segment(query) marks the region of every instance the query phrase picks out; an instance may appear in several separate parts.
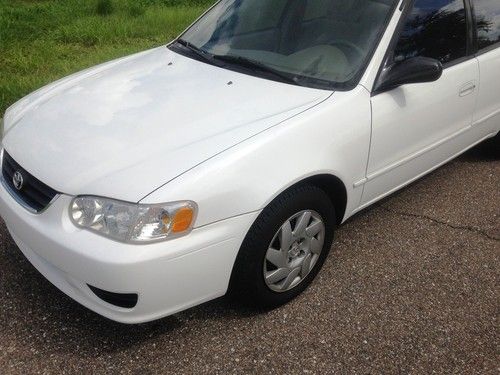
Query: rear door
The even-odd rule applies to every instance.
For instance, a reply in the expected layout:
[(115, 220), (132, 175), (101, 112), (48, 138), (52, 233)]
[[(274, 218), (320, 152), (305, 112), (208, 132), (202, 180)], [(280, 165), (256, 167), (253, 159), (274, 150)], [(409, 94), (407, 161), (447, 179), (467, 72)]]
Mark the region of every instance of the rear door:
[(442, 76), (437, 82), (405, 85), (392, 90), (372, 96), (372, 140), (363, 199), (364, 206), (392, 192), (429, 171), (461, 151), (461, 136), (471, 127), (476, 98), (479, 75), (478, 63), (470, 49), (471, 40), (470, 25), (467, 21), (467, 9), (464, 0), (415, 0), (405, 15), (400, 33), (390, 52), (387, 65), (414, 57), (421, 56), (439, 59), (445, 68)]
[(480, 80), (476, 111), (474, 114), (474, 127), (479, 137), (500, 131), (500, 0), (473, 0), (473, 9), (475, 16), (475, 20), (477, 39), (477, 45), (478, 51), (477, 56), (480, 72)]

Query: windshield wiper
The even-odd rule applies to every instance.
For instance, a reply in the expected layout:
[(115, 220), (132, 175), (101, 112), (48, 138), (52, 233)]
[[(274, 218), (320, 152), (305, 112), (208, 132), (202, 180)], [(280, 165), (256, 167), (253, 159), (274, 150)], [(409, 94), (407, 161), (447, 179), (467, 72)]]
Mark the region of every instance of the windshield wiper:
[(233, 65), (235, 65), (250, 69), (254, 71), (258, 71), (273, 75), (281, 81), (286, 83), (299, 84), (297, 79), (291, 76), (281, 72), (260, 62), (240, 56), (232, 55), (213, 55), (199, 48), (193, 44), (183, 39), (178, 39), (174, 42), (186, 48), (191, 52), (205, 61), (214, 64), (214, 60), (216, 60)]
[(212, 62), (213, 58), (213, 56), (207, 52), (199, 48), (193, 44), (189, 42), (182, 39), (177, 39), (176, 38), (175, 43), (179, 44), (192, 52), (197, 56), (201, 58), (206, 61)]
[(270, 74), (280, 79), (281, 81), (289, 83), (298, 84), (297, 79), (291, 76), (281, 72), (267, 65), (257, 61), (240, 56), (232, 55), (213, 55), (212, 57), (217, 60), (234, 65), (240, 66), (251, 69), (251, 70), (258, 71)]

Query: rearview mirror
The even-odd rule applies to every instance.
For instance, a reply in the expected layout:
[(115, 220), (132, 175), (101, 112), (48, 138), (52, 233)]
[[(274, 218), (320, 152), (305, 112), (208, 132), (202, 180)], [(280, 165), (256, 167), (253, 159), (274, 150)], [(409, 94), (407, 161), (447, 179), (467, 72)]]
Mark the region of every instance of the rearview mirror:
[(383, 70), (380, 76), (378, 86), (375, 91), (378, 93), (388, 91), (396, 88), (402, 85), (409, 84), (431, 82), (437, 81), (441, 76), (443, 71), (443, 67), (440, 61), (434, 59), (422, 57), (415, 57), (401, 62), (397, 62), (389, 66)]

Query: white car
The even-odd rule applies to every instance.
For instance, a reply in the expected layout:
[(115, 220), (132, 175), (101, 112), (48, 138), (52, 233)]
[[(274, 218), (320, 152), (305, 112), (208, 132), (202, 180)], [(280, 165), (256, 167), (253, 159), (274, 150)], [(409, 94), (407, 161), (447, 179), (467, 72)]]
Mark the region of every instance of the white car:
[(229, 293), (252, 305), (271, 307), (285, 303), (301, 293), (317, 275), (332, 245), (334, 229), (352, 215), (429, 172), (486, 139), (496, 136), (500, 129), (500, 2), (496, 0), (220, 0), (175, 41), (165, 46), (97, 66), (44, 87), (10, 107), (4, 117), (0, 211), (15, 242), (32, 264), (59, 289), (91, 310), (118, 322), (138, 323), (157, 319)]

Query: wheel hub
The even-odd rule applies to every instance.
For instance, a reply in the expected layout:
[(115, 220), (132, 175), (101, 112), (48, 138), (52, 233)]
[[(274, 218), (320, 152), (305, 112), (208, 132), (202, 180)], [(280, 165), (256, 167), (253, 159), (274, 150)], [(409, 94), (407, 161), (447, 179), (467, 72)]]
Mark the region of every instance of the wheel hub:
[(288, 251), (288, 255), (292, 260), (297, 258), (300, 254), (301, 253), (300, 244), (297, 242), (295, 242), (292, 246), (290, 250)]

